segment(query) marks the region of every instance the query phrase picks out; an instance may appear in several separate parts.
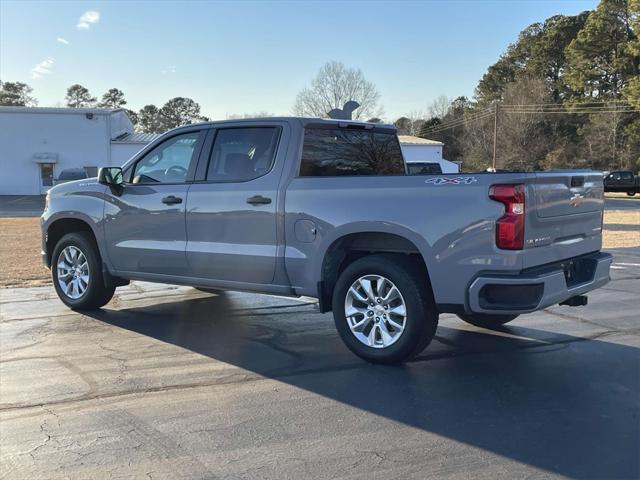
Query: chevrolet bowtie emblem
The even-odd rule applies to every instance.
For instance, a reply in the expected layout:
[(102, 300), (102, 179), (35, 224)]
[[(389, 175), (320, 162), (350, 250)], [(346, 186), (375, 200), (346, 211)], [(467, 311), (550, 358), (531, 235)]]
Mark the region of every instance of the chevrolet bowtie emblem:
[(578, 194), (573, 195), (570, 200), (570, 205), (574, 207), (577, 207), (581, 205), (584, 199), (583, 195)]

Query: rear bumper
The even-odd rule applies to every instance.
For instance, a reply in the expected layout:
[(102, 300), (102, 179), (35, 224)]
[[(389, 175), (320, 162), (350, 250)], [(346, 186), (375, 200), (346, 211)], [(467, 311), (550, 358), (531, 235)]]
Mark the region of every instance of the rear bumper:
[(597, 252), (555, 263), (522, 271), (517, 275), (503, 275), (484, 274), (475, 278), (469, 286), (467, 300), (467, 309), (472, 313), (512, 314), (533, 312), (564, 301), (576, 295), (580, 295), (605, 285), (610, 279), (609, 272), (613, 256), (607, 253)]

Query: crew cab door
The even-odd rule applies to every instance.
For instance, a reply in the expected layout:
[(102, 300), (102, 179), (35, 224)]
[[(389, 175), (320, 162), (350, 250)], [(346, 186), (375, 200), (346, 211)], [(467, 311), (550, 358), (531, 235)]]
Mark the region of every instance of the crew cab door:
[(190, 188), (187, 204), (187, 259), (194, 276), (212, 281), (263, 284), (271, 283), (274, 277), (278, 245), (277, 222), (278, 191), (286, 150), (278, 146), (286, 146), (287, 124), (267, 124), (243, 122), (237, 126), (228, 126), (216, 129), (210, 133), (204, 148), (196, 175), (196, 180)]
[(185, 254), (186, 243), (185, 210), (190, 182), (193, 178), (198, 157), (204, 141), (206, 130), (181, 131), (167, 138), (143, 155), (129, 168), (124, 172), (125, 182), (121, 195), (107, 193), (104, 215), (104, 232), (108, 257), (116, 271), (127, 272), (184, 276), (189, 274)]

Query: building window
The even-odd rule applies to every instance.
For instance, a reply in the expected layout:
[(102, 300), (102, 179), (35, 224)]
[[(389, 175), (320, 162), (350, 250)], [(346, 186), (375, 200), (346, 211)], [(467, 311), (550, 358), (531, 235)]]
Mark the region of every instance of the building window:
[(53, 186), (54, 174), (53, 175), (54, 164), (50, 163), (40, 163), (41, 182), (43, 187), (49, 187)]

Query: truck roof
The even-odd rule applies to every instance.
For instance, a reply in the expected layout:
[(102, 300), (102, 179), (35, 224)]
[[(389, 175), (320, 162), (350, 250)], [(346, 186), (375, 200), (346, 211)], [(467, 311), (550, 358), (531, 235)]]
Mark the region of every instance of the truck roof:
[(395, 126), (391, 124), (377, 123), (373, 123), (355, 120), (345, 120), (305, 117), (283, 116), (277, 117), (262, 117), (250, 118), (234, 119), (218, 120), (188, 125), (180, 128), (189, 127), (196, 125), (217, 125), (245, 123), (249, 123), (259, 121), (285, 121), (289, 122), (293, 121), (300, 122), (303, 127), (311, 124), (318, 125), (355, 126), (361, 125), (369, 128), (384, 129), (391, 129), (396, 130)]

